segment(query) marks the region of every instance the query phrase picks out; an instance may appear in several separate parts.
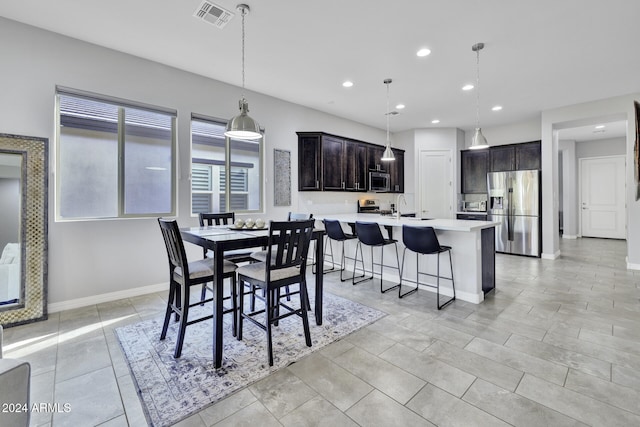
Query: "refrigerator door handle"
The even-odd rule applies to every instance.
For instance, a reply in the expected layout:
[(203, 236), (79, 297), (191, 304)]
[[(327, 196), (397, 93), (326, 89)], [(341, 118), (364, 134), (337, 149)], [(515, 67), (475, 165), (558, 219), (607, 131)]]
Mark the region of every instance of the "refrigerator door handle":
[(507, 221), (507, 241), (513, 241), (514, 239), (513, 233), (514, 227), (514, 210), (512, 200), (513, 193), (513, 189), (511, 186), (508, 190), (508, 198)]

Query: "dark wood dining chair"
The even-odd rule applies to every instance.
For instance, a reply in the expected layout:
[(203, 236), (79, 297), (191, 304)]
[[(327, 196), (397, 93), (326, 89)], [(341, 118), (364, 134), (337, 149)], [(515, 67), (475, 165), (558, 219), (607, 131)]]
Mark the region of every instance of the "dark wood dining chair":
[[(213, 318), (212, 314), (206, 315), (192, 319), (189, 318), (190, 310), (194, 306), (213, 301), (213, 297), (191, 303), (190, 292), (191, 286), (211, 283), (214, 279), (214, 269), (213, 260), (209, 258), (188, 262), (183, 242), (177, 221), (158, 218), (159, 223), (168, 255), (170, 277), (169, 282), (169, 294), (164, 321), (161, 333), (160, 340), (165, 340), (172, 312), (179, 323), (179, 330), (174, 354), (174, 358), (180, 358), (185, 336), (186, 326)], [(237, 334), (237, 290), (236, 273), (237, 265), (224, 259), (224, 266), (223, 277), (231, 279), (231, 293), (226, 299), (230, 299), (232, 303), (232, 308), (223, 310), (223, 314), (233, 313), (233, 336)], [(208, 288), (213, 294), (213, 289)]]
[[(235, 221), (235, 212), (230, 212), (226, 213), (199, 213), (199, 224), (201, 227), (214, 225), (218, 226), (223, 225), (233, 226)], [(252, 260), (251, 256), (252, 250), (241, 249), (241, 250), (228, 251), (224, 254), (225, 259), (235, 263), (246, 262), (251, 262)], [(205, 258), (208, 254), (207, 249), (203, 248)]]
[[(243, 320), (248, 320), (265, 331), (267, 336), (268, 365), (273, 366), (272, 326), (278, 324), (279, 320), (294, 315), (300, 316), (302, 320), (306, 346), (312, 346), (307, 312), (308, 298), (306, 284), (306, 261), (314, 225), (314, 220), (301, 221), (271, 222), (269, 229), (269, 244), (267, 248), (267, 256), (265, 261), (246, 265), (239, 267), (237, 271), (238, 279), (241, 283), (249, 284), (251, 289), (259, 288), (264, 291), (264, 296), (254, 295), (258, 299), (264, 300), (264, 308), (259, 310), (251, 310), (245, 313), (244, 300), (244, 292), (239, 292), (239, 301), (238, 330), (237, 339), (242, 340)], [(300, 298), (299, 308), (294, 308), (287, 302), (282, 302), (280, 295), (281, 288), (298, 283), (301, 290), (290, 295), (298, 294)], [(264, 323), (260, 322), (260, 318), (264, 318)]]

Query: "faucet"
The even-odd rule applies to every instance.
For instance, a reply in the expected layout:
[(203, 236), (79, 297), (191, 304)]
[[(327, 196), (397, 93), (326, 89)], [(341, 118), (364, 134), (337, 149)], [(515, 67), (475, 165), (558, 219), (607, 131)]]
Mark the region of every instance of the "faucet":
[(407, 204), (404, 194), (401, 193), (397, 195), (396, 202), (396, 219), (400, 219), (401, 216), (400, 211), (400, 199), (402, 199), (404, 203), (405, 207)]

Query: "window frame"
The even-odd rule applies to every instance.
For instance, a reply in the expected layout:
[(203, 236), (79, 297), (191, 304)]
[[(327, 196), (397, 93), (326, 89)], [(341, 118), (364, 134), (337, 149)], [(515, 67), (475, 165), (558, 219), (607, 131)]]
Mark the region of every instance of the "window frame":
[[(160, 216), (173, 217), (177, 216), (177, 110), (165, 108), (124, 99), (60, 86), (56, 86), (55, 99), (55, 123), (56, 127), (55, 138), (55, 194), (54, 198), (55, 208), (55, 222), (64, 222), (129, 219), (144, 218), (156, 218)], [(107, 216), (65, 217), (61, 216), (61, 202), (60, 198), (61, 192), (60, 172), (61, 127), (60, 96), (63, 95), (113, 105), (118, 108), (117, 129), (118, 170), (117, 174), (118, 202), (118, 216)], [(170, 173), (171, 179), (171, 191), (170, 212), (125, 213), (125, 187), (126, 183), (125, 168), (125, 154), (126, 134), (125, 109), (129, 108), (169, 115), (171, 122), (171, 169)]]
[[(247, 167), (242, 163), (231, 161), (231, 145), (232, 141), (242, 142), (246, 140), (232, 139), (224, 135), (224, 154), (225, 186), (224, 191), (217, 192), (213, 191), (213, 197), (218, 197), (218, 194), (224, 194), (225, 203), (224, 212), (231, 212), (231, 196), (234, 194), (244, 194), (242, 193), (231, 193), (231, 168), (236, 166), (241, 167)], [(190, 206), (190, 212), (192, 217), (197, 217), (198, 213), (193, 213), (193, 197), (192, 174), (193, 164), (201, 165), (203, 159), (193, 158), (194, 134), (193, 125), (194, 121), (197, 121), (225, 127), (228, 121), (200, 114), (192, 113), (190, 123), (190, 170), (189, 174)], [(263, 136), (260, 140), (249, 140), (258, 144), (259, 148), (257, 165), (259, 165), (259, 206), (257, 209), (238, 210), (232, 211), (238, 214), (265, 213), (264, 172), (265, 174), (264, 160), (265, 142), (264, 129), (261, 129)], [(248, 197), (252, 194), (247, 190)]]

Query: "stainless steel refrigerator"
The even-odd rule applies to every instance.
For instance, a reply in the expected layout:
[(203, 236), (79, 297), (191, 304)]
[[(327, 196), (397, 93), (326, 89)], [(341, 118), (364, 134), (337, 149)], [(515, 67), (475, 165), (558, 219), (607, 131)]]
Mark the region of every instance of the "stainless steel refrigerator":
[(525, 171), (491, 172), (487, 174), (488, 204), (487, 208), (488, 220), (502, 223), (495, 228), (496, 245), (496, 251), (506, 253), (540, 257), (541, 253), (541, 223), (540, 170), (527, 170)]

